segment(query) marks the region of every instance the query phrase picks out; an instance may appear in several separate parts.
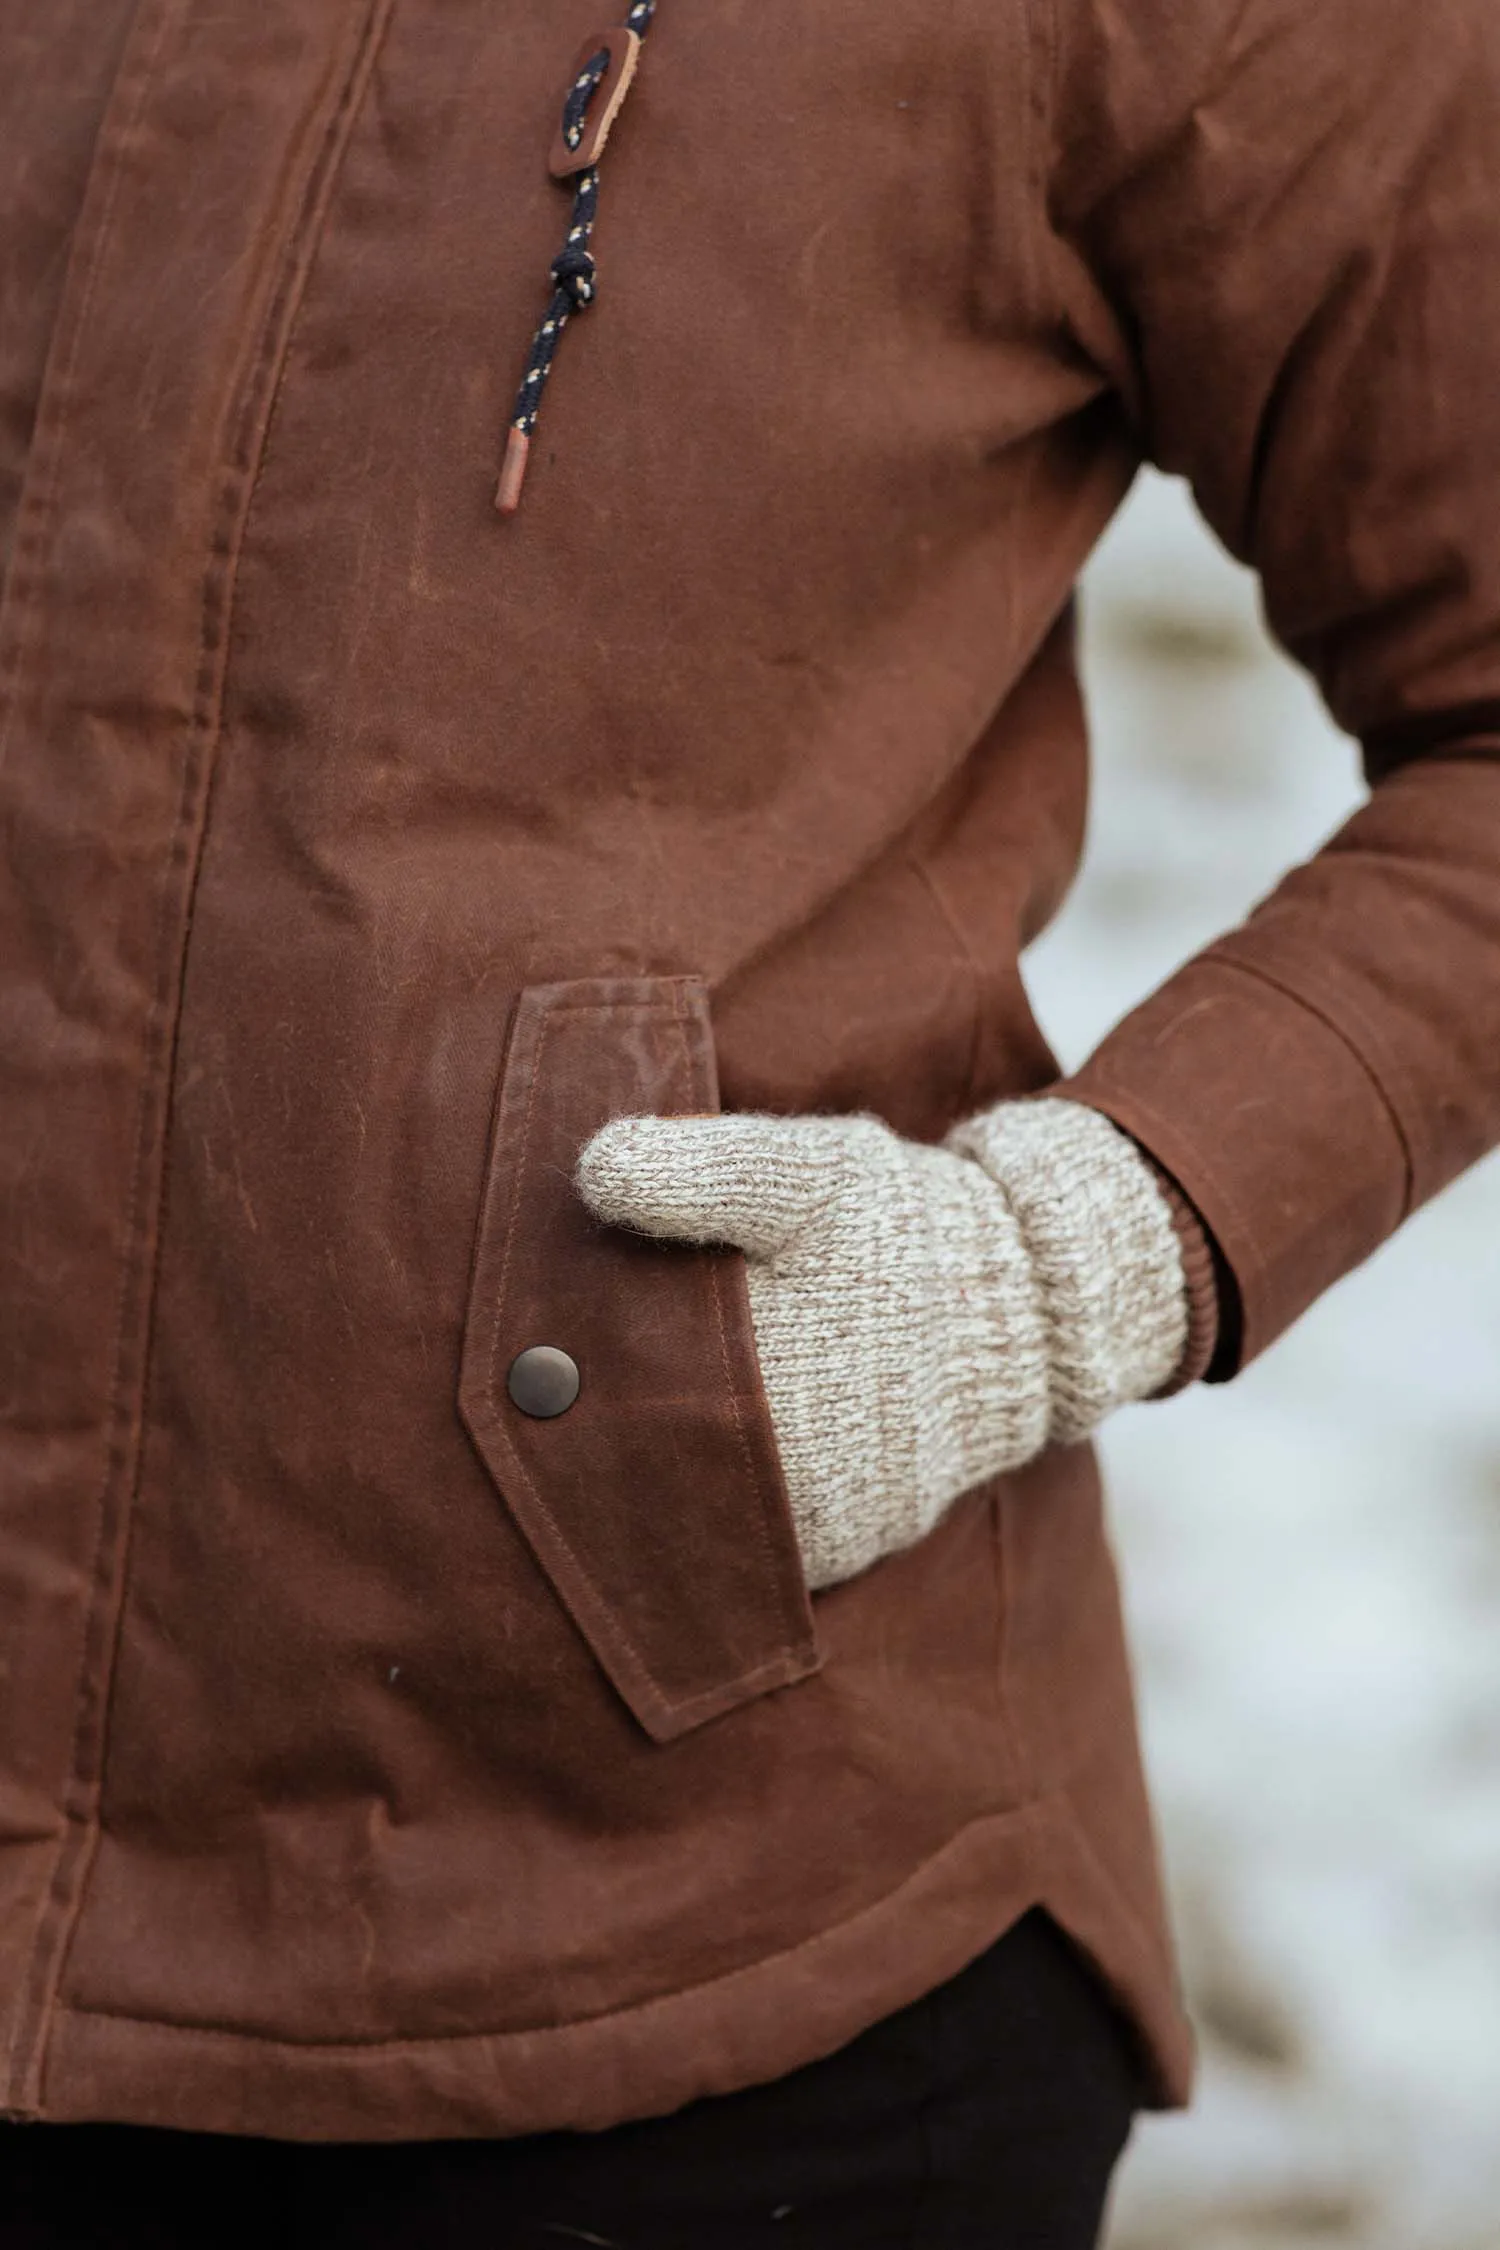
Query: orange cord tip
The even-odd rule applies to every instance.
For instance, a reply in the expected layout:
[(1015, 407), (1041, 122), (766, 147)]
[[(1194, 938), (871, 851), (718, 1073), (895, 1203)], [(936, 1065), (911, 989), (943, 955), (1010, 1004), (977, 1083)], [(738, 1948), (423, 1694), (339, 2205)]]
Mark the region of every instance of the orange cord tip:
[(513, 425), (509, 431), (494, 503), (498, 512), (506, 516), (516, 513), (525, 476), (530, 443), (529, 436)]

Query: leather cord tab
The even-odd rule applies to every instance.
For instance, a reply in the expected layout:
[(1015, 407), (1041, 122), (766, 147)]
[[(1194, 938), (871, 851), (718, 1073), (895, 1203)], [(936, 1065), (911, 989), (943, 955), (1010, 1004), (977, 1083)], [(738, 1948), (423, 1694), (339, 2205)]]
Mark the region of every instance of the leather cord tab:
[(549, 172), (554, 179), (568, 179), (596, 164), (634, 77), (642, 43), (638, 35), (626, 26), (616, 26), (594, 35), (583, 44), (574, 66), (575, 79), (585, 71), (595, 56), (607, 51), (609, 63), (593, 94), (578, 140), (571, 146), (564, 130), (559, 128), (548, 159)]

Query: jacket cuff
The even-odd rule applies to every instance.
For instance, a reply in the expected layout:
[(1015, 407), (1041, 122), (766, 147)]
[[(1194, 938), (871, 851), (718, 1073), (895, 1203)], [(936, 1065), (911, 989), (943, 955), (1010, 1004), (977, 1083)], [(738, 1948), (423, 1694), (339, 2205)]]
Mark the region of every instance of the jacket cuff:
[[(1184, 1195), (1224, 1260), (1237, 1319), (1220, 1320), (1210, 1377), (1225, 1380), (1258, 1355), (1330, 1286), (1379, 1246), (1398, 1226), (1410, 1199), (1410, 1170), (1401, 1133), (1381, 1088), (1360, 1055), (1327, 1015), (1246, 963), (1210, 951), (1191, 962), (1115, 1029), (1080, 1071), (1047, 1091), (1100, 1109), (1141, 1144)], [(1201, 1253), (1193, 1266), (1201, 1287)]]

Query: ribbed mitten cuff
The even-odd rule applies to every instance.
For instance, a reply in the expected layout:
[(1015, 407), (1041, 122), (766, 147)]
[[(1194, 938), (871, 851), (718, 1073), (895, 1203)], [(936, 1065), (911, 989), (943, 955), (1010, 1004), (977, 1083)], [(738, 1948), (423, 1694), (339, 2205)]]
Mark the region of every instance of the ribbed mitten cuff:
[(1120, 1404), (1159, 1394), (1181, 1365), (1190, 1322), (1181, 1253), (1171, 1210), (1141, 1149), (1102, 1113), (1063, 1099), (1007, 1102), (966, 1121), (949, 1134), (946, 1146), (976, 1159), (1000, 1186), (1020, 1225), (1041, 1298), (1046, 1327), (1051, 1442), (1078, 1443)]
[(1221, 1309), (1218, 1264), (1212, 1239), (1197, 1211), (1173, 1176), (1142, 1148), (1170, 1212), (1182, 1259), (1188, 1310), (1188, 1330), (1181, 1358), (1173, 1377), (1153, 1396), (1161, 1400), (1172, 1396), (1201, 1379), (1208, 1371), (1217, 1351), (1221, 1328)]

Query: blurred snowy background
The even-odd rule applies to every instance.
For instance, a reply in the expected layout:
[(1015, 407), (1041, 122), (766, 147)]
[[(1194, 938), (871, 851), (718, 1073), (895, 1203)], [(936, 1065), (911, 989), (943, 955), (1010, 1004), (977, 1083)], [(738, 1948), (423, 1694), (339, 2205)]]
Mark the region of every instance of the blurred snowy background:
[[(1144, 1726), (1203, 2072), (1195, 2110), (1140, 2126), (1116, 2202), (1109, 2250), (1500, 2250), (1500, 1163), (1490, 1162), (1430, 1207), (1237, 1382), (1119, 1417), (1105, 1447), (1142, 1694)], [(1241, 914), (1360, 800), (1356, 753), (1264, 634), (1254, 582), (1215, 547), (1178, 485), (1145, 479), (1091, 566), (1084, 597), (1085, 668), (1098, 747), (1092, 840), (1083, 876), (1058, 923), (1027, 958), (1033, 1000), (1065, 1066), (1185, 956)]]

